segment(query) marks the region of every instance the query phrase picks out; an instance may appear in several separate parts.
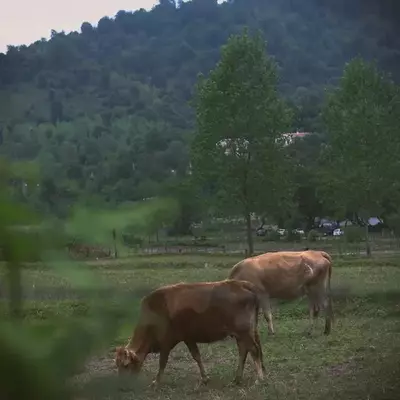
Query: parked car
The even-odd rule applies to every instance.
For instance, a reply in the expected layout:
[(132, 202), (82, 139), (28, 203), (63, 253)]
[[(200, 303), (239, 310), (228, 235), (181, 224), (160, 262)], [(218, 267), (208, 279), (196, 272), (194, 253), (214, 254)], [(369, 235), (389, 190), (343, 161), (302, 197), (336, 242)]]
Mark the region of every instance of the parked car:
[(267, 231), (263, 228), (258, 228), (256, 231), (256, 235), (259, 236), (265, 236), (266, 232)]
[(333, 230), (333, 236), (340, 236), (344, 235), (344, 231), (340, 228), (337, 228)]

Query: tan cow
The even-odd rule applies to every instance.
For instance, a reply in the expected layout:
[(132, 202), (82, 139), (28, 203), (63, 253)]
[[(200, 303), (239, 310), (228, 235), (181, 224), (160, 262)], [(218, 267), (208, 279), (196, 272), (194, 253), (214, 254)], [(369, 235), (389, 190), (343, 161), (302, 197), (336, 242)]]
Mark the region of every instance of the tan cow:
[(230, 279), (246, 280), (253, 283), (260, 292), (260, 304), (267, 322), (269, 333), (274, 335), (270, 298), (291, 300), (307, 294), (309, 301), (309, 313), (310, 323), (308, 333), (312, 333), (314, 321), (318, 316), (320, 310), (324, 308), (326, 316), (324, 333), (328, 335), (330, 333), (334, 315), (330, 290), (330, 284), (332, 269), (332, 259), (328, 253), (321, 251), (308, 250), (292, 252), (271, 252), (242, 260), (233, 267), (229, 275)]
[(222, 340), (230, 336), (236, 338), (239, 354), (239, 362), (234, 382), (238, 383), (242, 380), (244, 364), (249, 351), (253, 358), (258, 378), (262, 381), (264, 368), (262, 350), (257, 329), (259, 308), (259, 303), (255, 287), (251, 283), (232, 280), (225, 280), (216, 282), (182, 283), (160, 287), (142, 299), (139, 321), (130, 340), (126, 347), (117, 347), (115, 361), (119, 372), (129, 370), (134, 373), (138, 373), (149, 353), (159, 353), (159, 371), (153, 383), (159, 383), (166, 367), (170, 351), (180, 342), (184, 342), (198, 365), (203, 384), (208, 380), (201, 359), (197, 343), (210, 343)]

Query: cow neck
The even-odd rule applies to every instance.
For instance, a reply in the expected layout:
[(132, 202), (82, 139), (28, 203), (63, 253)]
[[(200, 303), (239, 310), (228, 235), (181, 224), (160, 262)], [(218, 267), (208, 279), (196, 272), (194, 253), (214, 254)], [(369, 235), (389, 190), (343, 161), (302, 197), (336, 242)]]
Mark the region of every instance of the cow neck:
[(141, 326), (137, 326), (135, 330), (126, 347), (128, 349), (134, 351), (138, 358), (143, 362), (147, 355), (150, 351), (150, 347), (149, 338), (146, 332), (146, 328)]

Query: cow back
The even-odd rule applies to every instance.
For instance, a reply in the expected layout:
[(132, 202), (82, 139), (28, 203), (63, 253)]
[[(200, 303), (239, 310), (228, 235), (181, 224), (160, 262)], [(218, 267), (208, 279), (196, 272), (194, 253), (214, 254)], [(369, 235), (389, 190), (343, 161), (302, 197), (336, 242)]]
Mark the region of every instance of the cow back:
[[(156, 290), (147, 297), (145, 303), (147, 311), (153, 315), (152, 324), (157, 326), (160, 341), (166, 334), (174, 337), (174, 341), (190, 340), (200, 343), (209, 343), (223, 339), (242, 329), (247, 329), (253, 318), (254, 310), (258, 307), (257, 296), (252, 290), (252, 286), (245, 282), (240, 282), (228, 281), (182, 284), (166, 286)], [(153, 316), (158, 315), (158, 320)]]

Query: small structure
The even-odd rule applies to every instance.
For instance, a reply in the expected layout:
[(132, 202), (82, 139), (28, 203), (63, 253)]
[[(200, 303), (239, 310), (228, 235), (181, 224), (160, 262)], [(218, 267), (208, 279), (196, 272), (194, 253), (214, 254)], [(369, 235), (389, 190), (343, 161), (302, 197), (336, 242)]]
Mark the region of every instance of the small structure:
[(309, 132), (301, 132), (297, 131), (295, 132), (285, 133), (281, 135), (283, 136), (285, 141), (285, 145), (288, 145), (292, 143), (297, 138), (302, 138), (306, 136), (312, 134)]

